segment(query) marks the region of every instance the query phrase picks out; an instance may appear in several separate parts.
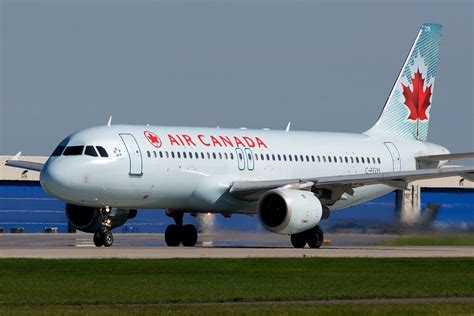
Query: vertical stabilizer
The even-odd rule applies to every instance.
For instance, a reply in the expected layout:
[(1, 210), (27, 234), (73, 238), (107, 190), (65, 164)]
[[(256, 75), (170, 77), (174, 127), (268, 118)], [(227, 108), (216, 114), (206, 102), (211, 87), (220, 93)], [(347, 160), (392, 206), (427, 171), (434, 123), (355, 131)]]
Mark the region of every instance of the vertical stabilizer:
[(413, 45), (378, 120), (373, 127), (364, 133), (373, 136), (387, 136), (395, 138), (419, 140), (424, 141), (427, 139), (434, 83), (436, 75), (439, 48), (442, 26), (438, 24), (427, 23), (422, 25)]

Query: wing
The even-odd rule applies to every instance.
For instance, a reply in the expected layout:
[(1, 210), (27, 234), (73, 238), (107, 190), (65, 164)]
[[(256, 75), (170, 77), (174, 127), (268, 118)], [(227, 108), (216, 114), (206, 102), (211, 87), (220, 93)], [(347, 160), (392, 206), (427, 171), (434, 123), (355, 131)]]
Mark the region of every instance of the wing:
[(43, 163), (31, 162), (20, 160), (19, 159), (21, 152), (20, 152), (10, 159), (6, 161), (5, 165), (8, 166), (13, 167), (30, 170), (37, 171), (41, 171), (44, 165)]
[(282, 187), (294, 189), (325, 189), (329, 190), (332, 196), (327, 200), (334, 202), (341, 197), (343, 193), (353, 194), (353, 188), (373, 184), (383, 184), (391, 186), (397, 189), (404, 189), (410, 181), (425, 179), (448, 177), (456, 175), (463, 176), (469, 179), (474, 179), (474, 167), (446, 167), (437, 169), (426, 169), (407, 171), (366, 174), (348, 175), (308, 178), (265, 181), (237, 181), (232, 183), (229, 190), (230, 194), (240, 199), (247, 200), (255, 200), (259, 198), (261, 194), (269, 190)]

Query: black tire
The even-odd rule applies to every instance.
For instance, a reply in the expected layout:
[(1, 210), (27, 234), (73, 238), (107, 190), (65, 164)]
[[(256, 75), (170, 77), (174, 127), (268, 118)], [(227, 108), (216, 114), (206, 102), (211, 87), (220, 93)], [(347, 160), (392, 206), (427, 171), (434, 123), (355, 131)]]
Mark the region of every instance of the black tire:
[(165, 235), (165, 241), (167, 246), (172, 247), (176, 247), (180, 245), (181, 241), (181, 230), (179, 226), (172, 224), (174, 225), (170, 225), (166, 228)]
[(305, 232), (305, 234), (306, 240), (310, 248), (320, 248), (322, 245), (324, 241), (324, 235), (322, 229), (318, 226), (315, 227)]
[(101, 235), (100, 232), (96, 232), (94, 235), (93, 240), (95, 246), (97, 247), (101, 247), (105, 244), (103, 244), (103, 240)]
[(291, 244), (292, 244), (294, 248), (304, 248), (306, 244), (306, 240), (305, 235), (304, 233), (298, 233), (296, 234), (292, 234), (291, 237)]
[(196, 227), (194, 225), (186, 224), (188, 225), (184, 225), (182, 229), (182, 233), (181, 238), (182, 236), (182, 242), (183, 246), (188, 247), (194, 247), (196, 244), (198, 236)]
[(105, 247), (109, 247), (112, 246), (113, 242), (113, 234), (109, 231), (107, 231), (102, 233), (102, 238), (103, 244)]

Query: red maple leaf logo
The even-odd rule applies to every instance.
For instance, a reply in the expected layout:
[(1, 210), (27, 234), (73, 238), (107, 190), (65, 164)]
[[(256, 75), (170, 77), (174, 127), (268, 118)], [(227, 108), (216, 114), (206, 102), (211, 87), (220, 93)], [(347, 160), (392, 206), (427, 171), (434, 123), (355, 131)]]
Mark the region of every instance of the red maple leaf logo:
[(158, 148), (160, 148), (162, 144), (162, 143), (159, 137), (155, 134), (153, 132), (145, 131), (144, 134), (145, 136), (152, 145)]
[(411, 90), (409, 86), (405, 86), (402, 82), (403, 94), (405, 98), (405, 104), (410, 110), (409, 120), (426, 120), (428, 119), (426, 111), (430, 105), (431, 89), (432, 85), (427, 86), (425, 91), (423, 91), (425, 81), (422, 77), (421, 73), (418, 68), (412, 79), (413, 91)]

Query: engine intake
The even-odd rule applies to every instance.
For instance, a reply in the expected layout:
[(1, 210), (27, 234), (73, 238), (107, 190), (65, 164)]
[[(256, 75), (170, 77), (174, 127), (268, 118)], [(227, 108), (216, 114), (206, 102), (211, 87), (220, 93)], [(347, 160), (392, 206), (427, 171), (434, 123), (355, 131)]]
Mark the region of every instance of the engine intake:
[(293, 234), (305, 231), (314, 227), (319, 223), (328, 210), (324, 208), (318, 198), (312, 192), (299, 190), (287, 189), (274, 189), (264, 194), (260, 199), (258, 205), (257, 214), (260, 222), (267, 230), (281, 234)]
[[(102, 219), (99, 208), (88, 207), (71, 204), (66, 204), (66, 215), (69, 222), (74, 228), (81, 231), (90, 233), (94, 233), (102, 229)], [(129, 209), (120, 209), (112, 208), (110, 215), (111, 225), (112, 229), (123, 225), (128, 219), (133, 218), (138, 214), (136, 209), (127, 210)]]

